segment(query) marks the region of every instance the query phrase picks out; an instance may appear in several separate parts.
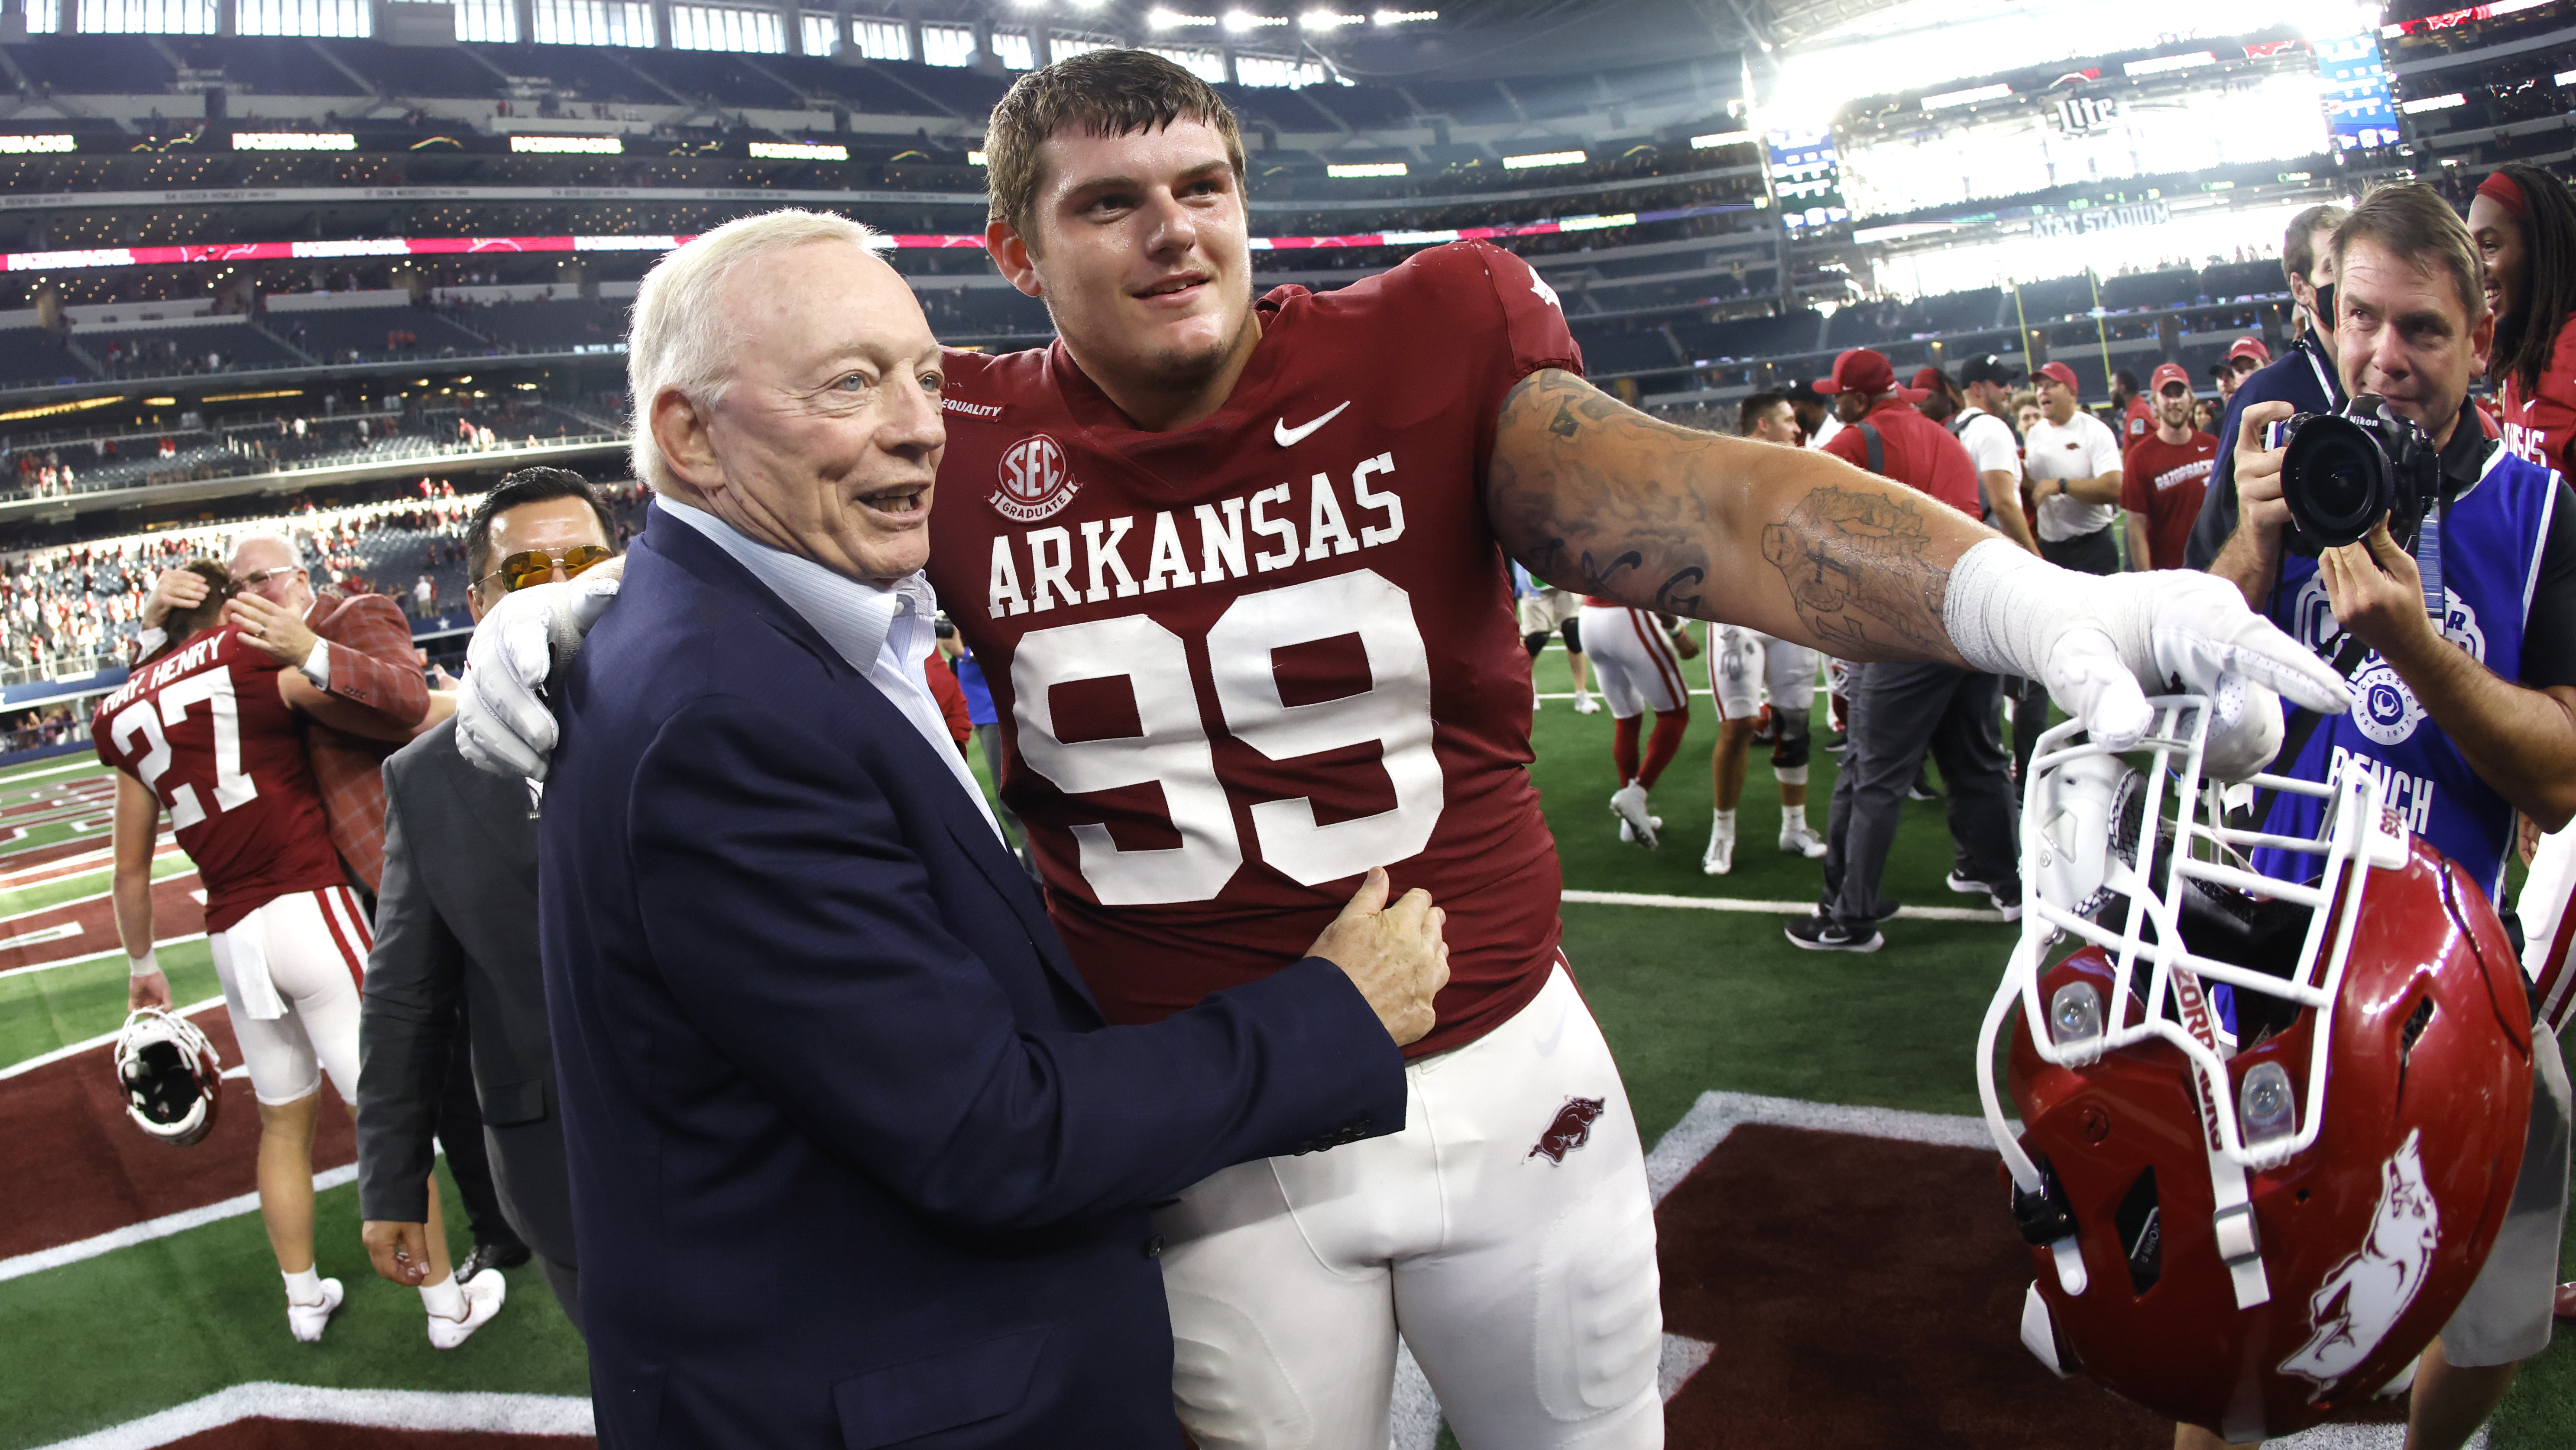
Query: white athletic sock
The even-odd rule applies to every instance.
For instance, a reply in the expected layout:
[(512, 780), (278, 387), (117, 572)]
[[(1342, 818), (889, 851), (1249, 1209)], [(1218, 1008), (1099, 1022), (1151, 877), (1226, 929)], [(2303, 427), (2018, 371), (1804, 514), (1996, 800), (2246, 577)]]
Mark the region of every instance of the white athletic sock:
[(1808, 827), (1805, 804), (1782, 806), (1783, 834), (1793, 831), (1806, 831)]
[(422, 1285), (418, 1291), (428, 1314), (459, 1323), (466, 1318), (467, 1309), (460, 1289), (452, 1275), (435, 1285)]
[(320, 1305), (326, 1297), (321, 1286), (322, 1282), (316, 1270), (309, 1268), (305, 1271), (291, 1272), (281, 1271), (290, 1304), (307, 1306)]
[(1735, 810), (1722, 810), (1715, 811), (1715, 823), (1720, 831), (1731, 834), (1735, 827), (1737, 814)]

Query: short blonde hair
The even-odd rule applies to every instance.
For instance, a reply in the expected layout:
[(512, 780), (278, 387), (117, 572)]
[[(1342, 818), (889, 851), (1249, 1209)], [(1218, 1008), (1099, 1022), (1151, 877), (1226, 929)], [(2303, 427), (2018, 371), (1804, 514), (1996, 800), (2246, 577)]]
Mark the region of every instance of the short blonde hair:
[(875, 251), (880, 233), (862, 223), (830, 212), (784, 209), (736, 219), (703, 234), (665, 255), (642, 279), (633, 305), (628, 343), (628, 377), (633, 429), (631, 453), (635, 474), (658, 493), (668, 493), (671, 476), (652, 437), (650, 421), (655, 399), (665, 390), (677, 390), (699, 407), (711, 407), (721, 400), (731, 381), (732, 353), (743, 336), (722, 302), (722, 291), (733, 270), (760, 257), (805, 245), (839, 242)]

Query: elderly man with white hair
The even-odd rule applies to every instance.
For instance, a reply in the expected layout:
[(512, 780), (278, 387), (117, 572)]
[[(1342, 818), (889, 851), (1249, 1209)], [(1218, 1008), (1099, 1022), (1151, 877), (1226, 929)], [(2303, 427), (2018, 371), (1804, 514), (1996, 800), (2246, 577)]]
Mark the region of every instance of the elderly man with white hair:
[(1406, 1110), (1402, 1045), (1426, 1033), (1446, 967), (1439, 912), (1419, 890), (1393, 902), (1378, 871), (1300, 961), (1151, 1026), (1108, 1027), (948, 739), (923, 674), (936, 606), (921, 572), (942, 432), (942, 354), (910, 292), (855, 222), (792, 211), (731, 222), (665, 257), (639, 288), (629, 349), (638, 470), (657, 496), (624, 572), (623, 596), (553, 679), (562, 725), (539, 827), (543, 943), (601, 1444), (883, 1445), (939, 1434), (941, 1444), (1176, 1445), (1170, 1326), (1148, 1207), (1228, 1164), (1401, 1130)]

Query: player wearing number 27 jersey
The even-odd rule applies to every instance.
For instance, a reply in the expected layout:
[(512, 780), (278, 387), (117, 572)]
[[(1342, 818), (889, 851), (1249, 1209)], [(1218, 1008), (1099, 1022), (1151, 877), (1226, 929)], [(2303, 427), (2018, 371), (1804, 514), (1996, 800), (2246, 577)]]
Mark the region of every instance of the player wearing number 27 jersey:
[(1452, 974), (1433, 1033), (1407, 1050), (1416, 1058), (1474, 1041), (1534, 998), (1556, 960), (1560, 873), (1527, 764), (1530, 698), (1505, 561), (1485, 520), (1482, 483), (1503, 394), (1534, 369), (1581, 367), (1554, 292), (1519, 258), (1479, 242), (1432, 248), (1384, 274), (1328, 294), (1281, 286), (1257, 303), (1263, 338), (1227, 403), (1199, 424), (1164, 433), (1137, 430), (1057, 345), (1001, 357), (949, 353), (943, 481), (929, 574), (984, 666), (1012, 749), (1003, 791), (1031, 828), (1055, 920), (1111, 1021), (1150, 1022), (1294, 961), (1370, 866), (1388, 865), (1399, 890), (1423, 886), (1447, 911)]
[(226, 932), (257, 908), (282, 895), (341, 887), (344, 882), (294, 714), (278, 694), (278, 662), (248, 645), (234, 627), (208, 633), (140, 668), (125, 685), (102, 700), (92, 730), (101, 759), (139, 780), (165, 807), (179, 844), (194, 862), (206, 888), (206, 923), (209, 934)]

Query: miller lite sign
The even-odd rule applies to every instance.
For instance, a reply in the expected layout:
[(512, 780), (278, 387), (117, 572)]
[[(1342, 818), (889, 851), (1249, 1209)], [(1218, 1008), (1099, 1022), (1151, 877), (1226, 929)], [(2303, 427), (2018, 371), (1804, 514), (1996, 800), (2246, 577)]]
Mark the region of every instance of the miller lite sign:
[(2115, 120), (2118, 110), (2116, 97), (2070, 97), (2057, 102), (2055, 107), (2063, 130), (2071, 134), (2081, 134), (2108, 126)]
[(998, 488), (987, 500), (1000, 515), (1019, 523), (1038, 522), (1060, 511), (1079, 492), (1064, 451), (1053, 438), (1040, 434), (1019, 440), (1003, 453), (998, 467)]

